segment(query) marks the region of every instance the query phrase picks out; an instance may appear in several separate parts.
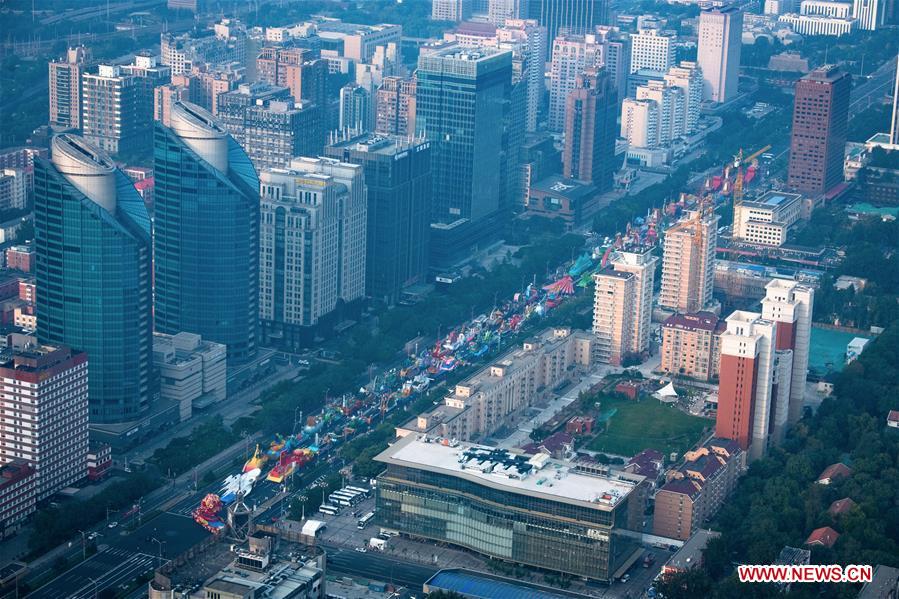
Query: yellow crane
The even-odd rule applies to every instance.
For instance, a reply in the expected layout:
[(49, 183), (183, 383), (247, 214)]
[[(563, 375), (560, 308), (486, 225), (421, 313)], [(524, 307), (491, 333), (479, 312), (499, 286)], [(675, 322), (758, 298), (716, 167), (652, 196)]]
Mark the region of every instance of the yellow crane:
[(751, 162), (770, 149), (772, 145), (767, 145), (744, 159), (742, 149), (740, 149), (737, 156), (735, 156), (733, 165), (736, 170), (736, 173), (733, 190), (733, 201), (735, 206), (743, 200), (743, 186), (744, 174), (743, 165)]

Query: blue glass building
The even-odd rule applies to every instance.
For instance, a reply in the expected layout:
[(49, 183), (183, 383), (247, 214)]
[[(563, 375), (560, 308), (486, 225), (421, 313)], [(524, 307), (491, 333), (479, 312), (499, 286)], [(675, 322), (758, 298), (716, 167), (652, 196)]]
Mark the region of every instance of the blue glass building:
[(92, 424), (122, 423), (137, 420), (149, 410), (152, 390), (151, 253), (150, 221), (143, 201), (128, 178), (118, 170), (107, 155), (77, 135), (61, 135), (53, 139), (51, 160), (37, 159), (35, 163), (35, 228), (38, 338), (43, 344), (62, 344), (87, 352), (89, 361), (89, 418)]
[(157, 331), (172, 334), (184, 331), (199, 334), (205, 339), (227, 345), (229, 363), (245, 362), (255, 354), (258, 312), (259, 180), (252, 164), (244, 151), (210, 113), (190, 103), (178, 102), (172, 106), (170, 129), (156, 123), (154, 135), (154, 166), (155, 184), (154, 207), (155, 319)]

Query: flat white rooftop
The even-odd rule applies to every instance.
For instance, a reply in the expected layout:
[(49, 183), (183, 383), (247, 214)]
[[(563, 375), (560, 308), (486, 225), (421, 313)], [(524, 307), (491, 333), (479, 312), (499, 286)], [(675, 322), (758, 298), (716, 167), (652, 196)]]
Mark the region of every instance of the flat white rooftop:
[(610, 510), (634, 490), (644, 477), (631, 474), (592, 475), (576, 471), (573, 463), (551, 459), (546, 455), (522, 456), (491, 447), (466, 443), (459, 443), (431, 437), (408, 435), (383, 452), (376, 459), (385, 463), (431, 471), (463, 478), (505, 491), (567, 502), (582, 502), (599, 509)]

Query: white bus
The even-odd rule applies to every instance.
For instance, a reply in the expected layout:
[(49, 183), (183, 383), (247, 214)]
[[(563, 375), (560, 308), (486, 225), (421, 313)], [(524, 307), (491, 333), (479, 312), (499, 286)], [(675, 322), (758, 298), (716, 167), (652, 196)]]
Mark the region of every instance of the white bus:
[(357, 529), (364, 529), (367, 525), (374, 517), (374, 511), (369, 512), (360, 518), (357, 523)]
[(320, 506), (318, 511), (324, 514), (335, 516), (339, 513), (339, 508), (336, 506), (325, 504)]
[(349, 494), (337, 491), (330, 494), (329, 499), (333, 501), (338, 499), (342, 499), (351, 500), (353, 496)]
[(370, 496), (370, 490), (362, 488), (350, 486), (346, 486), (345, 490), (353, 492), (360, 494), (366, 498)]

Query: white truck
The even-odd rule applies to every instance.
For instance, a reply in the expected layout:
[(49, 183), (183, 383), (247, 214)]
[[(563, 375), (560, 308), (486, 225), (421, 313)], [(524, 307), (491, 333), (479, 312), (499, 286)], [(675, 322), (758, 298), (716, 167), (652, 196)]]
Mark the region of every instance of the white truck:
[(387, 545), (387, 541), (383, 539), (376, 537), (372, 537), (369, 541), (369, 548), (373, 550), (377, 550), (382, 552), (386, 550)]

